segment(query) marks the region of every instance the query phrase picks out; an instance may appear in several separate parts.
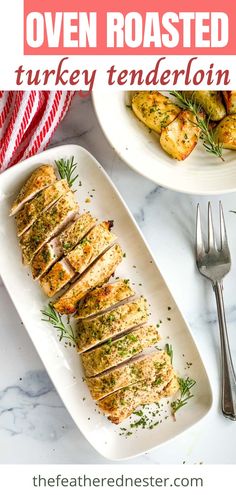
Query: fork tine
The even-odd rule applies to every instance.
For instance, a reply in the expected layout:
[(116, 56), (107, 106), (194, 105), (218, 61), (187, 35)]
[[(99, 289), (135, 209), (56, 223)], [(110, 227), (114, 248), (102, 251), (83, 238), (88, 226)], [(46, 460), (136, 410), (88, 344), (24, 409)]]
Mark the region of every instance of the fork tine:
[(198, 202), (197, 208), (197, 212), (196, 231), (196, 251), (197, 259), (203, 255), (205, 251), (204, 249), (204, 245), (202, 233), (201, 221), (200, 210), (200, 206)]
[(219, 203), (220, 222), (220, 236), (221, 250), (224, 250), (228, 255), (230, 254), (229, 249), (227, 237), (225, 222), (224, 217), (223, 209), (221, 201)]
[(217, 249), (214, 232), (213, 224), (212, 213), (211, 203), (209, 201), (208, 204), (208, 251), (214, 250)]

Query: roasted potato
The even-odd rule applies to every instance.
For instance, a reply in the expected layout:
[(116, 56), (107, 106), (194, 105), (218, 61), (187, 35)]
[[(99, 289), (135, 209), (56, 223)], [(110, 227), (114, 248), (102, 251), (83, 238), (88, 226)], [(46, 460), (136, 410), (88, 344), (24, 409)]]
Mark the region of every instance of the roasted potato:
[(189, 99), (191, 98), (198, 104), (199, 104), (209, 117), (212, 121), (218, 121), (224, 118), (226, 114), (226, 112), (221, 96), (220, 92), (216, 91), (183, 91), (184, 96)]
[(141, 91), (135, 93), (132, 98), (132, 108), (135, 114), (146, 126), (160, 134), (163, 127), (165, 127), (175, 119), (180, 112), (182, 110), (168, 98), (157, 91)]
[(200, 134), (200, 129), (195, 125), (196, 121), (196, 117), (188, 110), (182, 110), (179, 114), (177, 118), (166, 127), (162, 129), (160, 140), (161, 147), (172, 157), (180, 161), (185, 159), (192, 151), (196, 145), (198, 141)]
[(215, 140), (219, 142), (222, 146), (224, 148), (236, 150), (236, 114), (232, 115), (229, 115), (224, 118), (217, 126), (214, 131), (214, 134)]
[(235, 114), (236, 112), (236, 91), (223, 91), (223, 94), (227, 112), (227, 114)]

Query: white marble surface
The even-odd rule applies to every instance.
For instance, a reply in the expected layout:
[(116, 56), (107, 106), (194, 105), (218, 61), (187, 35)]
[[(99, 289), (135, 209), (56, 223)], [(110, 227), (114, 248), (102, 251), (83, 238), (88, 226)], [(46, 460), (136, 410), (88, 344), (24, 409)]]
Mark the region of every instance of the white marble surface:
[[(68, 114), (63, 123), (58, 128), (51, 145), (76, 143), (84, 146), (98, 159), (107, 171), (126, 201), (143, 232), (157, 260), (159, 266), (191, 328), (207, 366), (214, 393), (214, 404), (209, 416), (198, 425), (169, 444), (135, 459), (133, 463), (236, 463), (236, 423), (224, 419), (221, 413), (219, 393), (220, 388), (219, 341), (214, 298), (210, 284), (199, 275), (195, 267), (193, 247), (196, 203), (200, 200), (201, 206), (206, 208), (208, 198), (200, 198), (172, 192), (161, 188), (130, 170), (117, 156), (104, 137), (97, 123), (90, 100), (81, 100), (76, 97)], [(0, 361), (1, 365), (0, 382), (0, 463), (105, 463), (104, 459), (94, 451), (77, 429), (53, 387), (42, 364), (25, 331), (4, 286), (0, 282)], [(236, 193), (222, 197), (224, 207), (233, 261), (232, 271), (225, 280), (225, 299), (229, 332), (233, 356), (236, 363), (236, 214), (229, 212), (236, 209)], [(219, 198), (214, 197), (212, 201), (215, 209)]]

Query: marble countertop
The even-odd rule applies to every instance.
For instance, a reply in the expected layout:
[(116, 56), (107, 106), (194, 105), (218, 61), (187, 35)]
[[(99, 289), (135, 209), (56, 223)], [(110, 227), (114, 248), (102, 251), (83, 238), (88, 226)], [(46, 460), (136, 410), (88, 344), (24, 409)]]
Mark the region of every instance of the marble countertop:
[[(223, 418), (220, 408), (220, 367), (219, 338), (214, 297), (211, 285), (197, 273), (194, 260), (194, 237), (196, 204), (198, 200), (206, 210), (208, 198), (199, 197), (176, 193), (162, 188), (136, 174), (122, 162), (108, 143), (99, 127), (90, 100), (75, 97), (70, 110), (54, 136), (51, 146), (62, 144), (79, 144), (91, 152), (102, 164), (123, 196), (141, 229), (174, 296), (190, 326), (206, 364), (214, 394), (214, 401), (212, 410), (202, 422), (167, 445), (134, 459), (128, 463), (236, 463), (236, 423)], [(0, 376), (0, 463), (105, 463), (104, 459), (89, 445), (75, 425), (56, 392), (22, 324), (4, 287), (0, 281), (0, 333), (1, 337), (0, 354), (1, 371)], [(236, 210), (236, 193), (219, 198), (215, 197), (211, 199), (215, 210), (219, 199), (223, 200), (226, 220), (233, 261), (232, 270), (225, 280), (224, 292), (229, 334), (233, 356), (236, 363), (236, 215), (229, 210)]]

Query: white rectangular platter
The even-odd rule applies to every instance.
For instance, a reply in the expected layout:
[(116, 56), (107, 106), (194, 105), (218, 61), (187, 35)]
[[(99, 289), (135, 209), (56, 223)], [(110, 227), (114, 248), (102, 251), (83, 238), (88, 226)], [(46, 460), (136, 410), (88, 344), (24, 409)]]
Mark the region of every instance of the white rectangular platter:
[[(23, 162), (4, 173), (0, 177), (0, 275), (33, 343), (66, 407), (77, 425), (86, 438), (101, 455), (112, 460), (122, 460), (141, 454), (172, 439), (202, 419), (211, 408), (212, 400), (211, 389), (205, 368), (189, 329), (174, 300), (146, 244), (140, 231), (115, 187), (98, 162), (84, 148), (73, 145), (67, 145), (48, 150)], [(117, 426), (111, 424), (103, 415), (98, 413), (95, 402), (91, 398), (84, 380), (79, 357), (74, 348), (66, 348), (63, 342), (59, 342), (56, 332), (49, 324), (41, 320), (41, 311), (48, 302), (37, 283), (33, 281), (27, 269), (22, 266), (20, 250), (18, 244), (14, 219), (9, 217), (9, 211), (12, 201), (25, 181), (33, 170), (43, 163), (54, 164), (54, 160), (73, 157), (77, 163), (77, 172), (79, 176), (77, 183), (77, 196), (81, 212), (89, 209), (97, 218), (114, 220), (114, 230), (126, 255), (115, 275), (128, 279), (133, 283), (137, 294), (144, 294), (151, 305), (151, 321), (160, 325), (159, 330), (162, 337), (160, 348), (167, 342), (173, 344), (174, 354), (174, 366), (180, 376), (195, 378), (194, 396), (187, 405), (177, 412), (175, 422), (170, 413), (170, 405), (164, 402), (158, 414), (159, 423), (154, 429), (134, 427), (129, 426), (134, 421), (134, 417)], [(131, 431), (128, 437), (125, 431)]]

